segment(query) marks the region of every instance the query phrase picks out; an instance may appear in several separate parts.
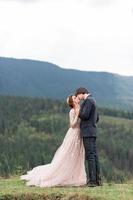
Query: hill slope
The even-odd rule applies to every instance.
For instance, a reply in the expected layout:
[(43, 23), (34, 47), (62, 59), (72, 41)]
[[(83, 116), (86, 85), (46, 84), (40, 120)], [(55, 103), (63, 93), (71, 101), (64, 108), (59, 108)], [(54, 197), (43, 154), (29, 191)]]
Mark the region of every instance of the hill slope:
[(133, 95), (132, 91), (133, 81), (133, 77), (128, 77), (122, 76), (115, 74), (103, 72), (88, 72), (76, 70), (66, 69), (61, 68), (53, 64), (47, 62), (43, 62), (30, 60), (20, 59), (4, 58), (0, 57), (0, 95), (14, 95), (27, 96), (48, 97), (56, 99), (65, 99), (67, 95), (73, 92), (77, 87), (82, 86), (87, 87), (93, 94), (100, 105), (124, 107), (129, 109), (133, 109)]

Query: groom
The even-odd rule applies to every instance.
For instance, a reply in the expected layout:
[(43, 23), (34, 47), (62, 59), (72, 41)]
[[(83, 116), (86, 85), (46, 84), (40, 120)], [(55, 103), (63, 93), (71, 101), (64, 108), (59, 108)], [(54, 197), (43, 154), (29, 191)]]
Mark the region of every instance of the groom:
[(99, 118), (97, 111), (95, 99), (94, 99), (86, 88), (82, 88), (82, 87), (76, 90), (75, 94), (79, 100), (84, 100), (84, 101), (81, 106), (79, 113), (79, 117), (81, 120), (80, 126), (81, 132), (81, 136), (83, 139), (84, 146), (85, 150), (86, 158), (88, 166), (88, 170), (89, 174), (88, 173), (89, 179), (87, 182), (87, 186), (93, 187), (97, 186), (101, 186), (100, 171), (99, 161), (98, 158), (96, 144), (96, 123), (98, 122)]

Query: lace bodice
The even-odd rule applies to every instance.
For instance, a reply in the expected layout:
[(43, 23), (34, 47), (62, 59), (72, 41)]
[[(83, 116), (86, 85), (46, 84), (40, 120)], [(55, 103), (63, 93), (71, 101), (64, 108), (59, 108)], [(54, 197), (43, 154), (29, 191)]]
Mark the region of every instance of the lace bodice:
[(72, 128), (79, 127), (80, 121), (79, 116), (78, 118), (78, 114), (77, 116), (74, 109), (71, 109), (69, 113), (70, 127)]

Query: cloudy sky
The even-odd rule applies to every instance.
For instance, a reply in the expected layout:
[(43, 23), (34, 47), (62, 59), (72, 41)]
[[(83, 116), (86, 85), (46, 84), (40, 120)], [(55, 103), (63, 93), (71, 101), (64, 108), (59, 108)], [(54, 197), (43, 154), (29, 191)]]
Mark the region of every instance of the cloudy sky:
[(65, 68), (72, 68), (84, 70), (103, 71), (107, 71), (127, 75), (133, 75), (133, 0), (0, 0), (0, 56), (20, 58), (26, 58), (51, 62)]

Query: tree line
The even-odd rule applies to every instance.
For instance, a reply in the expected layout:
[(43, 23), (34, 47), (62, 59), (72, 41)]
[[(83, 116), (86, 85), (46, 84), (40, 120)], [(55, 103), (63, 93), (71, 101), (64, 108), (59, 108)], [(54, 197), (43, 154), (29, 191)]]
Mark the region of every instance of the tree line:
[[(52, 100), (52, 99), (6, 96), (0, 96), (0, 176), (7, 177), (11, 175), (20, 175), (38, 165), (42, 165), (51, 162), (54, 153), (62, 142), (67, 130), (69, 127), (69, 122), (68, 115), (69, 109), (64, 101)], [(100, 120), (98, 124), (98, 145), (102, 176), (107, 181), (123, 182), (128, 179), (133, 179), (133, 139), (132, 141), (133, 133), (133, 125), (132, 121), (133, 112), (103, 108), (98, 108), (98, 112), (100, 113)]]

